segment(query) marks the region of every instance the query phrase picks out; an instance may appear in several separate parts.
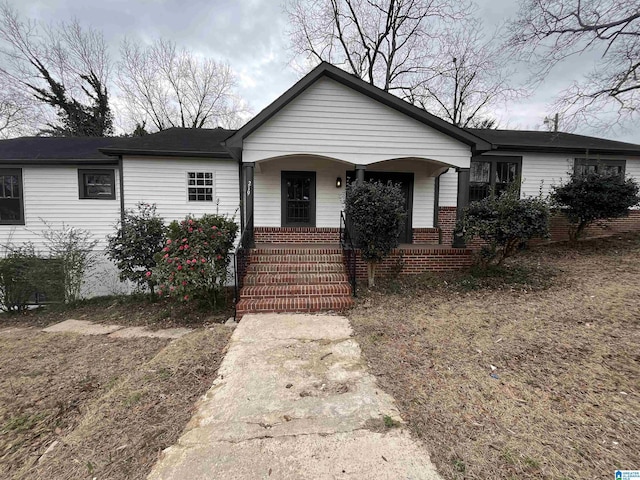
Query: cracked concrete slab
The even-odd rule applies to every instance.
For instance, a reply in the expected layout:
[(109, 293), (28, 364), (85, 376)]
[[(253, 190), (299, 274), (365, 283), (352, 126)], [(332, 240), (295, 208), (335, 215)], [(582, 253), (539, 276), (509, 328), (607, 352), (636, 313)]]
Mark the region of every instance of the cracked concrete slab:
[(96, 324), (89, 321), (69, 319), (46, 328), (42, 331), (50, 333), (75, 333), (83, 335), (106, 335), (124, 327), (117, 325), (112, 325)]
[[(167, 449), (149, 476), (150, 480), (169, 479), (213, 479), (220, 478), (243, 479), (361, 478), (374, 479), (439, 479), (426, 451), (403, 427), (402, 420), (392, 398), (377, 387), (375, 377), (369, 373), (347, 319), (341, 316), (321, 315), (262, 314), (244, 316), (234, 333), (214, 384), (197, 405), (197, 410), (176, 445)], [(384, 428), (384, 416), (389, 416), (400, 425), (396, 428)]]

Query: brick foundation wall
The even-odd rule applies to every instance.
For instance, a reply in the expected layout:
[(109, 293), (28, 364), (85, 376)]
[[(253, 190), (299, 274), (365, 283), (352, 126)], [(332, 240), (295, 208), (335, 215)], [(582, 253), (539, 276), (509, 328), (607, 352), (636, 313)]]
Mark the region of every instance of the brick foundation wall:
[(414, 228), (412, 232), (413, 243), (435, 245), (439, 244), (440, 232), (438, 228)]
[[(470, 267), (473, 262), (473, 252), (469, 249), (439, 248), (412, 248), (408, 249), (396, 249), (384, 260), (377, 267), (376, 277), (384, 277), (402, 275), (414, 275), (426, 272), (440, 272), (464, 269)], [(356, 263), (356, 277), (363, 280), (367, 280), (367, 266), (358, 252)]]
[[(630, 210), (629, 215), (625, 217), (598, 222), (588, 227), (584, 235), (584, 238), (615, 235), (615, 234), (635, 231), (640, 232), (640, 210)], [(561, 241), (568, 240), (568, 223), (566, 217), (561, 214), (555, 214), (551, 217), (550, 226), (551, 241)]]
[(311, 243), (322, 244), (338, 244), (340, 241), (340, 233), (338, 228), (295, 227), (254, 227), (254, 237), (256, 243), (274, 243), (297, 244), (307, 244)]
[(453, 242), (453, 233), (456, 223), (457, 211), (457, 207), (445, 206), (447, 207), (439, 207), (438, 212), (438, 223), (442, 233), (442, 245), (451, 246)]

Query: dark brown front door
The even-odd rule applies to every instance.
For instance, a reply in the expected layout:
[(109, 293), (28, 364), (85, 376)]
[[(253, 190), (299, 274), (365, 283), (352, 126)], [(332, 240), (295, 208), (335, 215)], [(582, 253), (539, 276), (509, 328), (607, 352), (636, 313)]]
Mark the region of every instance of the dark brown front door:
[(282, 194), (281, 198), (282, 210), (282, 220), (281, 222), (283, 227), (315, 227), (316, 191), (316, 172), (282, 171)]

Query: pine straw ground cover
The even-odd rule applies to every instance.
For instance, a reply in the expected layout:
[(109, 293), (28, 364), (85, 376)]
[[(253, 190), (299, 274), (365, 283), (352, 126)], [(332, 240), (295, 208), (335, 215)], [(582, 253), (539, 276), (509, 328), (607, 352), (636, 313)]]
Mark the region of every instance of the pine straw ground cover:
[(194, 401), (212, 385), (232, 328), (216, 324), (211, 328), (201, 328), (173, 342), (157, 339), (113, 339), (103, 336), (87, 336), (43, 333), (34, 328), (0, 328), (0, 478), (7, 479), (141, 479), (145, 478), (161, 451), (175, 442), (193, 413)]
[(389, 283), (371, 291), (363, 291), (350, 317), (361, 347), (382, 387), (396, 398), (398, 405), (413, 432), (424, 441), (440, 473), (448, 479), (555, 479), (612, 478), (615, 468), (637, 469), (640, 463), (640, 236), (625, 236), (612, 239), (585, 242), (572, 249), (564, 245), (542, 246), (513, 261), (503, 269), (482, 274), (478, 272)]

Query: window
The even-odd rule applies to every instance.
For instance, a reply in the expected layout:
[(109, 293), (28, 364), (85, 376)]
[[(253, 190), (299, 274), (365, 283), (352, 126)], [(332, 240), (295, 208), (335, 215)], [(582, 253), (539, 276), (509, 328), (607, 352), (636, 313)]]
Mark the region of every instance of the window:
[(78, 169), (79, 183), (79, 199), (97, 199), (110, 200), (115, 199), (115, 175), (114, 170), (108, 169), (101, 170), (93, 169)]
[(626, 162), (625, 160), (608, 160), (598, 159), (576, 158), (574, 164), (574, 174), (581, 175), (594, 172), (605, 174), (624, 176), (625, 172)]
[(315, 172), (287, 172), (283, 171), (281, 174), (282, 188), (282, 227), (311, 226), (315, 226), (315, 192), (316, 176)]
[(205, 202), (213, 202), (213, 172), (190, 172), (187, 174), (188, 188), (188, 201)]
[(483, 156), (472, 160), (470, 167), (469, 196), (469, 202), (481, 200), (489, 196), (492, 190), (499, 195), (509, 188), (511, 184), (519, 180), (522, 157), (500, 156)]
[(24, 220), (22, 185), (22, 169), (0, 169), (0, 224), (24, 225)]

